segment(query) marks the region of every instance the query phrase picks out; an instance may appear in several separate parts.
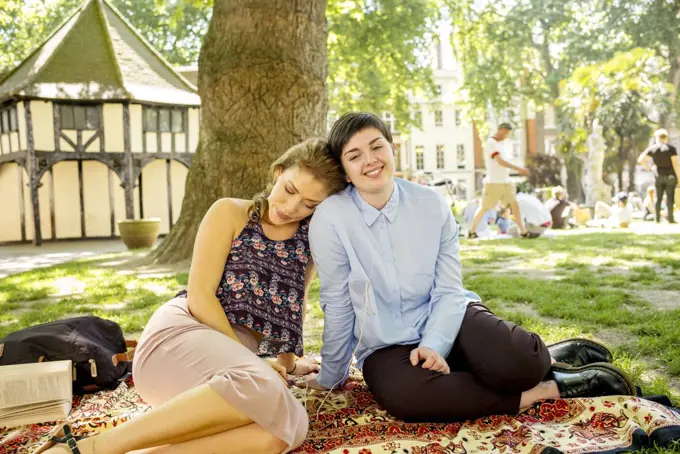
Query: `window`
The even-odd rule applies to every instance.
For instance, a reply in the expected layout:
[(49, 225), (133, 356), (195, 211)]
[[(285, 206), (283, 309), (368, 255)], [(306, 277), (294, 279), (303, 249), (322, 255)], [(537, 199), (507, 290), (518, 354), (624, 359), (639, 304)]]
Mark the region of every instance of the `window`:
[(172, 110), (172, 132), (177, 133), (184, 132), (184, 110)]
[(60, 117), (61, 129), (88, 130), (97, 130), (100, 126), (100, 110), (98, 106), (71, 105), (63, 104), (59, 106), (60, 112)]
[(459, 200), (467, 200), (467, 184), (466, 180), (462, 179), (457, 182), (456, 189), (457, 195)]
[(442, 169), (445, 167), (444, 152), (444, 145), (437, 145), (436, 148), (436, 161), (437, 169)]
[(439, 127), (443, 126), (443, 114), (442, 110), (436, 110), (435, 113), (435, 126)]
[(460, 111), (456, 109), (455, 114), (455, 122), (456, 126), (460, 126), (462, 122), (461, 117), (461, 113)]
[(423, 170), (424, 168), (424, 149), (422, 145), (420, 145), (415, 147), (416, 157), (416, 169), (419, 170)]
[(422, 112), (421, 110), (417, 110), (414, 114), (414, 120), (413, 122), (415, 127), (421, 130), (423, 129), (422, 120)]
[(186, 132), (185, 117), (186, 119), (186, 109), (181, 109), (159, 108), (153, 107), (144, 107), (144, 132), (168, 132), (179, 133)]
[(456, 156), (457, 168), (460, 169), (465, 169), (465, 148), (464, 144), (458, 144), (457, 147), (456, 152), (457, 150)]
[(2, 132), (5, 133), (10, 131), (9, 112), (8, 110), (3, 110), (2, 113), (2, 122), (1, 129), (2, 127)]
[(18, 131), (18, 124), (17, 109), (15, 104), (0, 110), (0, 133), (8, 133)]
[(382, 116), (383, 121), (386, 123), (390, 130), (390, 131), (394, 131), (394, 116), (389, 112), (384, 112)]

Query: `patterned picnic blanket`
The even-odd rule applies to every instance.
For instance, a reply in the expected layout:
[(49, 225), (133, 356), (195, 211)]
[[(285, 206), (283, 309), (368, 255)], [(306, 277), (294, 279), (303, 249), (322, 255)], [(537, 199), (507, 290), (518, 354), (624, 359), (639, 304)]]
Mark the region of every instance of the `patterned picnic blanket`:
[[(310, 429), (307, 440), (294, 453), (373, 454), (455, 454), (484, 452), (545, 454), (562, 453), (609, 453), (649, 446), (655, 442), (662, 445), (673, 439), (680, 439), (680, 413), (650, 401), (632, 397), (620, 397), (545, 401), (537, 404), (516, 416), (493, 416), (463, 423), (447, 424), (409, 424), (394, 420), (374, 401), (358, 371), (354, 370), (344, 390), (330, 394), (291, 388), (307, 409), (310, 417)], [(150, 408), (136, 393), (132, 379), (127, 379), (117, 389), (75, 398), (69, 419), (77, 435), (94, 434), (116, 426)], [(52, 423), (0, 430), (0, 454), (11, 453), (28, 454), (52, 428)]]

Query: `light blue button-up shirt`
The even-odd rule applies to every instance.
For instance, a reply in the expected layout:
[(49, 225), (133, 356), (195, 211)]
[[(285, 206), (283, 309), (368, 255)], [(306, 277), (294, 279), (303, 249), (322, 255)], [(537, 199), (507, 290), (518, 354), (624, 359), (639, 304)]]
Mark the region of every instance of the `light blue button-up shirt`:
[(320, 279), (320, 303), (324, 313), (324, 325), (321, 370), (316, 380), (326, 388), (338, 387), (345, 381), (355, 346), (358, 367), (362, 367), (364, 359), (378, 349), (393, 345), (417, 344), (435, 350), (444, 357), (448, 355), (460, 329), (468, 301), (479, 301), (479, 297), (463, 288), (459, 253), (458, 226), (449, 207), (441, 196), (429, 188), (395, 178), (395, 189), (389, 201), (381, 211), (366, 203), (352, 185), (342, 192), (330, 197), (318, 206), (310, 224), (309, 235), (312, 254)]

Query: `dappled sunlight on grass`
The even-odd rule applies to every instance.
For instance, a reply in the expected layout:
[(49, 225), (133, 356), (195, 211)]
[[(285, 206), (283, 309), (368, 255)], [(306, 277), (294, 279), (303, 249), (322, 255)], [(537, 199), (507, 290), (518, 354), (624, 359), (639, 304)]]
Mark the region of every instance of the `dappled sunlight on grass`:
[(140, 278), (133, 273), (124, 273), (113, 267), (101, 267), (103, 262), (111, 263), (111, 257), (97, 259), (88, 259), (36, 270), (0, 279), (0, 337), (15, 330), (65, 317), (83, 314), (95, 314), (105, 318), (119, 320), (126, 330), (133, 332), (141, 331), (144, 325), (155, 308), (172, 297), (175, 293), (186, 285), (187, 273), (180, 273), (164, 277)]

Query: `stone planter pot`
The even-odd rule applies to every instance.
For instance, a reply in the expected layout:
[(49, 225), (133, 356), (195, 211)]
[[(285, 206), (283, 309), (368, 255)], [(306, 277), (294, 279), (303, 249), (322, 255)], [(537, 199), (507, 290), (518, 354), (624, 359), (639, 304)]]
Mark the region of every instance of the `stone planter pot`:
[(118, 221), (121, 238), (125, 244), (129, 249), (150, 248), (155, 244), (159, 234), (161, 218), (146, 218), (139, 220), (128, 219)]

